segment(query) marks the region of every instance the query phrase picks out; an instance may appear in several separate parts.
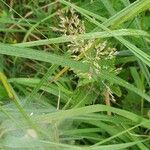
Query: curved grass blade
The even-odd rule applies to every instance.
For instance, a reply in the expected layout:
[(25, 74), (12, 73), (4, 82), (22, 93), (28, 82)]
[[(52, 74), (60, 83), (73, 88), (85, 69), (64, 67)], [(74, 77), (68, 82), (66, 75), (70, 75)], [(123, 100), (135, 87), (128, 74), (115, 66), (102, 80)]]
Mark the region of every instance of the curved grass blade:
[(0, 71), (0, 79), (3, 84), (3, 85), (5, 88), (8, 94), (9, 98), (13, 100), (14, 98), (14, 96), (11, 89), (7, 79), (5, 75), (3, 75), (5, 74)]
[(51, 44), (61, 43), (70, 42), (77, 40), (85, 40), (101, 38), (106, 38), (116, 36), (116, 37), (123, 36), (144, 36), (148, 37), (150, 36), (146, 31), (131, 29), (120, 29), (107, 32), (109, 31), (97, 32), (93, 32), (82, 34), (76, 35), (72, 35), (64, 36), (56, 38), (47, 39), (34, 41), (21, 43), (13, 44), (15, 46), (24, 47), (28, 47), (44, 45)]
[(69, 68), (76, 70), (79, 70), (85, 72), (87, 72), (89, 68), (89, 66), (87, 64), (70, 59), (66, 58), (66, 57), (55, 55), (57, 54), (53, 54), (46, 52), (35, 50), (34, 49), (22, 48), (19, 47), (6, 44), (4, 44), (0, 43), (0, 54), (3, 54), (13, 56), (26, 58), (31, 59), (42, 61), (58, 65), (70, 67)]
[(67, 119), (78, 116), (85, 114), (84, 115), (97, 112), (104, 112), (111, 111), (111, 112), (126, 118), (138, 124), (138, 123), (142, 123), (142, 127), (143, 126), (147, 128), (150, 128), (150, 120), (144, 118), (128, 111), (119, 109), (117, 108), (110, 107), (105, 105), (100, 105), (96, 104), (98, 105), (93, 105), (80, 108), (78, 108), (67, 110), (62, 110), (58, 112), (46, 114), (44, 115), (35, 116), (33, 119), (36, 121), (40, 120), (41, 121), (49, 123), (53, 121), (54, 120), (62, 120)]

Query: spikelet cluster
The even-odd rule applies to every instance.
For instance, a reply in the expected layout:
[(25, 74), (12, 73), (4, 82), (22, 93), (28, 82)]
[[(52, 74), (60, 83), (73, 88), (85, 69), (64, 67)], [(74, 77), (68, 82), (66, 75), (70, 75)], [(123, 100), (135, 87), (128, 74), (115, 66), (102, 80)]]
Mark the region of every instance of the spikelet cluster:
[[(72, 9), (74, 8), (69, 8), (64, 12), (60, 10), (58, 12), (59, 19), (60, 21), (58, 27), (53, 27), (53, 30), (59, 32), (63, 35), (73, 35), (84, 34), (85, 32), (85, 27), (84, 22), (80, 20), (78, 14), (76, 14), (74, 10)], [(85, 46), (85, 41), (81, 39), (82, 40), (76, 40), (72, 39), (72, 41), (67, 45), (70, 52), (74, 54), (74, 53), (78, 53), (84, 50)]]
[[(116, 74), (120, 71), (120, 69), (116, 69), (115, 64), (115, 53), (117, 52), (115, 48), (111, 48), (111, 47), (107, 41), (100, 42), (99, 44), (94, 44), (97, 42), (94, 40), (89, 40), (79, 39), (81, 40), (72, 39), (72, 41), (67, 44), (68, 49), (71, 53), (73, 55), (71, 56), (76, 58), (78, 54), (83, 53), (85, 57), (81, 60), (84, 63), (88, 63), (90, 67), (88, 72), (84, 73), (80, 71), (76, 71), (75, 74), (79, 77), (78, 86), (88, 85), (86, 84), (94, 83), (94, 78), (95, 76), (99, 77), (102, 70)], [(75, 35), (82, 34), (86, 33), (84, 22), (80, 20), (80, 18), (78, 14), (71, 8), (67, 9), (69, 10), (63, 11), (59, 11), (58, 14), (60, 22), (59, 23), (58, 27), (53, 28), (53, 30), (58, 32), (62, 35)], [(111, 89), (111, 84), (103, 81), (98, 85), (102, 88), (102, 93), (106, 88), (108, 92), (109, 90), (109, 94), (112, 100), (115, 101)], [(87, 52), (90, 48), (91, 50)]]
[[(100, 71), (101, 69), (106, 70), (110, 72), (115, 70), (114, 63), (114, 61), (116, 50), (117, 49), (109, 47), (107, 41), (105, 41), (100, 43), (94, 47), (93, 48), (91, 52), (87, 54), (85, 52), (85, 57), (82, 61), (85, 63), (89, 63), (91, 65), (92, 71), (94, 68), (94, 72), (96, 72), (96, 74), (100, 73)], [(62, 35), (74, 35), (83, 34), (86, 32), (84, 23), (80, 18), (73, 8), (69, 8), (65, 11), (59, 10), (58, 15), (60, 21), (58, 27), (53, 28), (53, 30), (58, 32)], [(76, 57), (78, 53), (79, 54), (86, 51), (86, 50), (90, 48), (95, 41), (96, 40), (86, 40), (82, 39), (78, 40), (73, 39), (70, 43), (67, 44), (67, 46), (72, 55), (72, 56)], [(92, 78), (92, 74), (90, 73), (85, 74), (87, 75), (80, 73), (77, 74), (81, 76), (81, 75), (86, 76), (90, 79)]]

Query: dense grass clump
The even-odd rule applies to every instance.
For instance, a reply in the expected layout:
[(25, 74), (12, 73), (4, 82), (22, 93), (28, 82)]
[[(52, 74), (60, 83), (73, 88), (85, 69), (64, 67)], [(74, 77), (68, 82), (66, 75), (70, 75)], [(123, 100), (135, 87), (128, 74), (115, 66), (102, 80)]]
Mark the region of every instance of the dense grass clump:
[(45, 0), (22, 0), (18, 1), (10, 0), (0, 0), (0, 149), (5, 150), (18, 149), (61, 150), (111, 150), (121, 150), (125, 149), (134, 150), (150, 150), (150, 144), (150, 62), (149, 33), (150, 29), (149, 16), (150, 0), (56, 0), (51, 1)]

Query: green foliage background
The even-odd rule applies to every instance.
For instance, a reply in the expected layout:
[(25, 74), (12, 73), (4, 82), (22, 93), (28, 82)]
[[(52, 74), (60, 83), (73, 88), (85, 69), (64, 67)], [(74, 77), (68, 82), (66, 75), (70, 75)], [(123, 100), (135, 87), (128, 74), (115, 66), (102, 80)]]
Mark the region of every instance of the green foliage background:
[[(10, 0), (0, 0), (0, 104), (0, 149), (4, 150), (19, 149), (61, 149), (104, 150), (111, 149), (116, 150), (121, 149), (142, 150), (146, 150), (150, 149), (150, 87), (150, 51), (149, 44), (150, 18), (149, 16), (150, 0), (72, 0), (68, 1), (62, 0), (55, 0), (51, 1), (45, 0), (20, 0), (16, 1)], [(70, 24), (72, 17), (77, 21)], [(75, 47), (79, 51), (70, 51)], [(68, 26), (69, 33), (65, 31)], [(79, 32), (81, 25), (83, 31)], [(68, 25), (72, 25), (72, 31), (70, 26)], [(72, 9), (72, 15), (70, 10)], [(105, 43), (106, 45), (102, 48)]]

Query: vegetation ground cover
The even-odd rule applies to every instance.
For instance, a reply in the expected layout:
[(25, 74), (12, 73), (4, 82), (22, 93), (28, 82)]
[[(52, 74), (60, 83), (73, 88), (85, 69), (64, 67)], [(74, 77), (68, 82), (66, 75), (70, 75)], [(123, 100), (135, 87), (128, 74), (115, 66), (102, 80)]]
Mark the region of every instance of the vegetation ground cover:
[(150, 37), (149, 33), (150, 29), (150, 0), (50, 0), (20, 0), (16, 1), (12, 0), (0, 0), (0, 149), (4, 150), (19, 149), (36, 149), (43, 150), (47, 149), (82, 150), (121, 150), (125, 149), (134, 150), (150, 150), (150, 49), (149, 47)]

